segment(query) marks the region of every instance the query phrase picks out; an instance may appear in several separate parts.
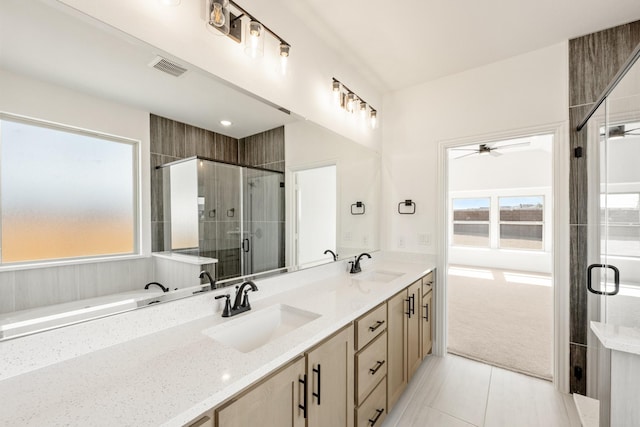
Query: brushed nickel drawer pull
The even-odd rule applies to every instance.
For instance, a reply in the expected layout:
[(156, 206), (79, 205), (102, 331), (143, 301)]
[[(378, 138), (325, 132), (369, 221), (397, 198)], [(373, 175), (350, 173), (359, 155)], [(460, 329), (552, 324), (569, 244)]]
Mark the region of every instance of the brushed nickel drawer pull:
[(385, 323), (385, 321), (382, 321), (378, 320), (375, 326), (370, 326), (369, 329), (372, 332), (376, 331), (377, 329)]
[(369, 370), (371, 375), (375, 375), (378, 370), (385, 364), (385, 361), (377, 361), (377, 363), (375, 367)]

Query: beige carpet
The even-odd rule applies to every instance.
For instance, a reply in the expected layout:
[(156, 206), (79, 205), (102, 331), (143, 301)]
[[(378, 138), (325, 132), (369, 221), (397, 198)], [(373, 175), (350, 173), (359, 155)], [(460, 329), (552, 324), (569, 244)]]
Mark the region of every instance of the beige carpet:
[(448, 309), (449, 313), (448, 348), (449, 352), (511, 370), (546, 379), (552, 379), (553, 293), (551, 277), (543, 274), (460, 266), (450, 266), (448, 278)]

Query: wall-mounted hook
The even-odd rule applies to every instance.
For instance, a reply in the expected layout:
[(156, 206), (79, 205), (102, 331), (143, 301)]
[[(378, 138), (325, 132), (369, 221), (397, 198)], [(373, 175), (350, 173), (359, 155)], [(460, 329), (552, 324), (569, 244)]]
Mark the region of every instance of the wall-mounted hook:
[[(416, 204), (411, 199), (407, 199), (403, 202), (398, 203), (398, 213), (401, 214), (406, 214), (410, 215), (415, 214), (416, 210)], [(404, 212), (402, 209), (403, 206), (413, 208), (410, 210), (405, 208)]]
[(227, 217), (234, 217), (235, 215), (235, 208), (230, 208), (232, 209), (228, 209), (226, 213)]
[(364, 215), (366, 211), (366, 208), (364, 203), (360, 201), (357, 202), (351, 205), (351, 214), (354, 215)]

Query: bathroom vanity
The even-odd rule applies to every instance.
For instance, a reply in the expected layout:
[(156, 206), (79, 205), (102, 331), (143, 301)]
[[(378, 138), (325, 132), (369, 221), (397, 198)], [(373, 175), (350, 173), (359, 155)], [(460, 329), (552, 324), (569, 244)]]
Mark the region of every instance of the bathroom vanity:
[[(230, 291), (223, 289), (169, 303), (0, 343), (1, 366), (0, 397), (6, 410), (0, 412), (0, 425), (106, 425), (227, 426), (242, 425), (247, 416), (278, 420), (280, 416), (296, 425), (319, 425), (380, 425), (398, 393), (403, 389), (420, 360), (428, 354), (432, 314), (425, 311), (431, 289), (435, 264), (431, 261), (407, 262), (385, 253), (376, 253), (373, 260), (364, 260), (361, 274), (347, 274), (344, 261), (257, 281), (259, 291), (251, 293), (252, 310), (230, 318), (221, 318), (222, 303), (213, 298)], [(415, 354), (416, 360), (400, 356), (399, 343), (404, 354)]]

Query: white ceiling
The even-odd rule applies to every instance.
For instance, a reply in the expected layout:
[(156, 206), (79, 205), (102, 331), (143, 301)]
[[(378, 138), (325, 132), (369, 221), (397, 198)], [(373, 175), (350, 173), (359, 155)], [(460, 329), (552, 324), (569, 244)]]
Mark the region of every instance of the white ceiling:
[(586, 34), (640, 19), (640, 0), (395, 0), (280, 0), (296, 11), (309, 26), (359, 68), (371, 82), (383, 92), (397, 90), (535, 50)]
[[(40, 2), (19, 0), (0, 0), (0, 66), (10, 71), (91, 94), (226, 135), (239, 138), (261, 132), (297, 120), (293, 116), (284, 113), (268, 103), (215, 78), (210, 74), (180, 60), (176, 61), (189, 70), (177, 78), (147, 66), (158, 54), (172, 60), (176, 58), (149, 45), (61, 6), (54, 7)], [(223, 127), (219, 122), (224, 119), (231, 121), (233, 126)]]

